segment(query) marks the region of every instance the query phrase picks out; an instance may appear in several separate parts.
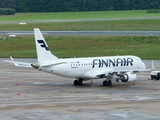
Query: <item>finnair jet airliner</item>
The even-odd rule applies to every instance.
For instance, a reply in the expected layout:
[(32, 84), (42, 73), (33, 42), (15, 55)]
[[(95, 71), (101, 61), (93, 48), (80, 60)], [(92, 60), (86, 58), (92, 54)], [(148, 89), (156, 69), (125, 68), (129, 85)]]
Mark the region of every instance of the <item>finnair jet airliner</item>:
[(123, 82), (132, 82), (136, 80), (136, 73), (139, 72), (145, 71), (149, 71), (152, 69), (146, 69), (146, 67), (144, 63), (139, 57), (130, 55), (124, 56), (116, 56), (98, 57), (78, 58), (59, 59), (54, 55), (51, 53), (45, 40), (41, 32), (38, 28), (34, 28), (34, 30), (35, 40), (37, 53), (38, 61), (37, 63), (29, 63), (14, 61), (12, 57), (11, 56), (11, 61), (6, 60), (6, 62), (10, 62), (15, 64), (17, 66), (27, 67), (31, 67), (53, 74), (60, 76), (71, 78), (75, 78), (74, 83), (72, 83), (76, 86), (81, 86), (83, 85), (83, 81), (94, 79), (98, 79), (102, 78), (104, 79), (103, 84), (103, 86), (112, 86), (112, 81), (117, 81), (121, 80)]

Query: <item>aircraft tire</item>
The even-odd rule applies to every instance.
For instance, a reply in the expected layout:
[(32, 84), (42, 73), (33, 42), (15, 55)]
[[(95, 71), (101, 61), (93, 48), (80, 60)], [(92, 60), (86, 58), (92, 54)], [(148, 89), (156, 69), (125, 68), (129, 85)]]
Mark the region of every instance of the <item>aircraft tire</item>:
[(74, 85), (77, 86), (82, 86), (83, 85), (83, 81), (81, 80), (74, 80)]
[(110, 81), (112, 80), (108, 81), (108, 86), (111, 87), (112, 87), (112, 81)]
[(77, 86), (79, 85), (79, 81), (78, 80), (74, 80), (74, 85)]
[(103, 85), (105, 88), (108, 84), (108, 82), (107, 81), (103, 81)]
[(82, 80), (78, 80), (79, 87), (80, 86), (84, 85), (83, 84)]
[(156, 80), (159, 80), (159, 76), (156, 76)]

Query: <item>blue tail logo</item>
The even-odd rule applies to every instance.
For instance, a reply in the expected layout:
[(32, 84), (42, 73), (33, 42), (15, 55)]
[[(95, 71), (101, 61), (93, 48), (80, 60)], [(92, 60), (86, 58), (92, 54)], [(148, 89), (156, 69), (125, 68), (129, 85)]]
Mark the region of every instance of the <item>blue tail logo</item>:
[(43, 40), (37, 40), (39, 44), (40, 42), (40, 46), (43, 47), (48, 51), (49, 51), (49, 48), (48, 48)]

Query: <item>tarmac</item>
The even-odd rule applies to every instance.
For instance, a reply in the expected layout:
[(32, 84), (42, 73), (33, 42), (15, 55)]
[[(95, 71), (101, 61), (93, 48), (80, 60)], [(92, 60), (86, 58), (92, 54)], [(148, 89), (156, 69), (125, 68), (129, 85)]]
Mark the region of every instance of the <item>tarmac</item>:
[[(94, 79), (92, 84), (91, 81), (86, 81), (83, 86), (73, 86), (73, 80), (75, 79), (61, 77), (47, 73), (31, 68), (15, 67), (13, 64), (4, 62), (2, 58), (0, 60), (0, 120), (76, 120), (74, 119), (83, 120), (118, 120), (156, 120), (160, 120), (160, 80), (150, 80), (150, 72), (146, 72), (138, 73), (137, 78), (136, 85), (132, 84), (134, 82), (128, 83), (117, 82), (113, 83), (113, 87), (103, 87), (102, 85), (103, 79), (95, 80)], [(37, 59), (18, 59), (18, 61), (31, 62), (35, 62)], [(156, 59), (155, 63), (155, 67), (160, 71), (160, 61)], [(144, 60), (148, 68), (151, 68), (151, 61)], [(8, 58), (5, 59), (8, 60)]]
[[(160, 36), (160, 31), (41, 31), (43, 35), (104, 35), (119, 36)], [(8, 36), (9, 34), (9, 36), (24, 35), (34, 35), (34, 32), (32, 31), (0, 31), (0, 35), (2, 35), (1, 40), (4, 40), (4, 37)]]

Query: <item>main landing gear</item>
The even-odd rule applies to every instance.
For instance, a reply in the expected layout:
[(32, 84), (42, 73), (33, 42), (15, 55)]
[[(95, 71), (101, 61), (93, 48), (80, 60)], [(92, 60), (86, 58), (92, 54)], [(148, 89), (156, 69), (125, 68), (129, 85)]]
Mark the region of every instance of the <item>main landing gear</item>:
[[(112, 87), (112, 80), (111, 82), (112, 77), (106, 77), (104, 81), (103, 80), (103, 85), (104, 87), (109, 86), (107, 87)], [(83, 80), (81, 79), (77, 79), (79, 80), (74, 80), (74, 83), (72, 83), (76, 86), (82, 86), (83, 84)]]
[(104, 81), (103, 80), (103, 85), (104, 87), (109, 86), (107, 87), (112, 87), (112, 84), (111, 77), (106, 77)]
[(83, 85), (83, 81), (80, 79), (78, 80), (74, 80), (74, 85), (77, 86), (82, 86)]

